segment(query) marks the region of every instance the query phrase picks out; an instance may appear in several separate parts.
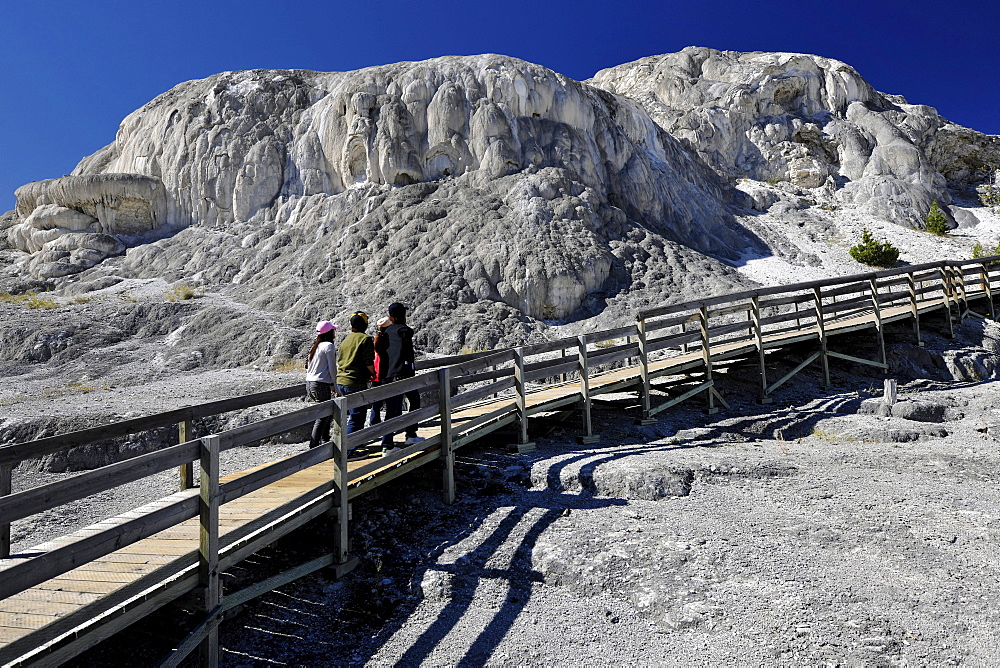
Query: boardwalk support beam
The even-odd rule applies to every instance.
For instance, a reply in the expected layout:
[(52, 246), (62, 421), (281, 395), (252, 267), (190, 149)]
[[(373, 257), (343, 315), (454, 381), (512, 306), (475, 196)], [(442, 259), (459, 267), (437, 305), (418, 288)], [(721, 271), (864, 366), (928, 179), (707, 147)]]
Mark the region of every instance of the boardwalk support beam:
[(652, 417), (651, 408), (651, 389), (649, 365), (649, 355), (646, 331), (646, 319), (640, 316), (637, 323), (640, 369), (641, 386), (639, 391), (641, 403), (641, 417), (635, 422), (639, 425), (647, 426), (658, 422)]
[[(760, 392), (759, 401), (763, 404), (771, 403), (767, 381), (765, 362), (765, 353), (761, 320), (759, 301), (759, 297), (755, 295), (752, 299), (752, 304), (750, 312), (751, 328), (753, 333), (757, 351), (760, 380)], [(797, 302), (796, 304), (796, 315), (797, 313)]]
[[(11, 545), (11, 524), (8, 522), (0, 525), (0, 559), (5, 559), (10, 557)], [(0, 498), (10, 495), (12, 491), (12, 465), (0, 465)]]
[[(194, 487), (193, 474), (193, 463), (185, 463), (180, 466), (178, 470), (179, 478), (179, 490), (183, 491)], [(191, 420), (183, 420), (178, 423), (178, 443), (185, 443), (193, 439), (193, 432)]]
[(913, 320), (913, 331), (917, 346), (923, 347), (924, 343), (921, 338), (918, 302), (916, 290), (916, 285), (913, 273), (907, 273), (907, 283), (909, 294), (911, 316)]
[(980, 275), (983, 291), (986, 297), (988, 306), (988, 313), (990, 318), (995, 320), (996, 316), (995, 307), (993, 301), (988, 267), (985, 261), (981, 266)]
[(443, 490), (444, 502), (449, 505), (454, 503), (456, 495), (454, 470), (455, 462), (455, 456), (452, 431), (450, 399), (451, 395), (450, 368), (445, 367), (438, 370), (439, 388), (439, 409), (441, 424), (441, 451), (444, 464), (443, 471)]
[(521, 453), (533, 451), (536, 445), (528, 440), (527, 391), (525, 373), (524, 349), (520, 347), (514, 350), (514, 373), (516, 397), (516, 409), (518, 428), (517, 443), (511, 446), (511, 449)]
[(578, 337), (578, 364), (581, 386), (580, 390), (583, 410), (582, 426), (585, 434), (576, 439), (580, 444), (591, 444), (599, 442), (600, 437), (593, 434), (592, 419), (592, 401), (589, 383), (589, 367), (587, 353), (587, 338), (584, 334)]
[(216, 435), (210, 435), (201, 438), (200, 479), (200, 530), (199, 553), (199, 586), (202, 597), (202, 609), (209, 617), (209, 628), (204, 638), (199, 645), (200, 665), (214, 668), (219, 665), (219, 648), (218, 627), (219, 615), (215, 614), (222, 601), (222, 591), (219, 575), (219, 527), (220, 487), (219, 483), (220, 461), (220, 438)]
[(709, 337), (708, 311), (707, 306), (702, 305), (699, 311), (699, 321), (703, 359), (705, 368), (707, 406), (707, 413), (712, 414), (717, 413), (719, 409), (715, 405), (715, 400), (719, 393), (714, 390), (714, 383), (712, 373), (711, 351)]
[(881, 306), (878, 292), (877, 277), (873, 276), (869, 281), (872, 303), (874, 321), (879, 348), (880, 358), (883, 368), (887, 363), (886, 350), (884, 336), (884, 329), (881, 314)]
[(350, 512), (348, 482), (347, 418), (349, 413), (344, 406), (344, 397), (338, 397), (334, 400), (336, 432), (334, 436), (334, 480), (335, 494), (331, 508), (331, 513), (336, 521), (336, 527), (334, 541), (334, 553), (336, 564), (346, 564), (349, 560), (349, 519)]
[(941, 274), (943, 299), (945, 308), (945, 317), (948, 328), (948, 338), (954, 338), (954, 329), (951, 311), (952, 291), (950, 269), (945, 262), (941, 264)]
[(832, 385), (830, 377), (828, 353), (828, 345), (825, 326), (822, 300), (822, 296), (819, 287), (814, 287), (813, 290), (816, 320), (817, 324), (817, 332), (820, 344), (820, 349), (824, 383), (825, 389), (830, 389)]

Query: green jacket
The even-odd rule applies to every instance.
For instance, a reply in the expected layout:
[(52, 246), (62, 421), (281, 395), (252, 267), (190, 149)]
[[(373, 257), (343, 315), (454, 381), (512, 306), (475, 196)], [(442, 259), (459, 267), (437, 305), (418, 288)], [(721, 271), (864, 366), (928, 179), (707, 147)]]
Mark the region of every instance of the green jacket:
[(368, 367), (373, 366), (375, 353), (372, 337), (360, 332), (351, 332), (343, 341), (338, 348), (337, 364), (338, 370), (336, 381), (339, 385), (358, 387), (366, 387), (372, 375)]

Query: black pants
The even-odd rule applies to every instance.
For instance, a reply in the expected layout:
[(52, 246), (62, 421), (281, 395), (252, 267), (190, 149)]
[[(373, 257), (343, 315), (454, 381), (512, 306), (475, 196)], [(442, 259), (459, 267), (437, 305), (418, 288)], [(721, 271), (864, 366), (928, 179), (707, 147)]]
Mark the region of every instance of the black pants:
[[(408, 412), (415, 411), (421, 407), (420, 395), (418, 390), (413, 390), (403, 394), (387, 398), (385, 402), (386, 411), (384, 420), (387, 421), (402, 414), (403, 399), (406, 399)], [(406, 427), (405, 432), (406, 438), (417, 437), (418, 424), (414, 423)], [(393, 441), (394, 433), (390, 433), (383, 436), (382, 443), (383, 447), (392, 447)], [(389, 378), (386, 382), (393, 382), (402, 378)]]
[[(310, 448), (314, 448), (325, 442), (330, 441), (330, 428), (332, 420), (332, 414), (331, 415), (318, 419), (313, 424), (310, 441)], [(313, 401), (322, 402), (330, 400), (332, 396), (332, 384), (320, 382), (307, 382), (307, 397)]]

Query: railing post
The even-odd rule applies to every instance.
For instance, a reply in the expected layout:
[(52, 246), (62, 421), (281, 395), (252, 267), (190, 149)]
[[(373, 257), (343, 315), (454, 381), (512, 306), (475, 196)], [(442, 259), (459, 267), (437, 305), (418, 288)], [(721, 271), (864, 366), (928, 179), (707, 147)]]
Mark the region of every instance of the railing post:
[(349, 560), (349, 538), (348, 531), (349, 527), (350, 511), (348, 489), (349, 480), (348, 467), (348, 445), (347, 422), (348, 412), (345, 406), (345, 398), (338, 397), (333, 399), (335, 408), (334, 460), (334, 478), (335, 492), (331, 512), (336, 521), (336, 527), (334, 539), (334, 559), (336, 564), (346, 564)]
[[(561, 375), (561, 382), (565, 384), (568, 380), (568, 374), (564, 371)], [(567, 353), (566, 348), (562, 348), (560, 352), (561, 352), (561, 358), (565, 359), (567, 357)]]
[(911, 314), (913, 319), (913, 330), (917, 345), (922, 347), (924, 344), (921, 338), (919, 316), (918, 300), (916, 290), (916, 284), (914, 278), (914, 274), (911, 272), (907, 274), (907, 281), (910, 299)]
[[(11, 527), (10, 523), (0, 524), (0, 559), (5, 559), (10, 557), (11, 551)], [(12, 494), (12, 465), (8, 464), (0, 466), (0, 497), (4, 497)]]
[[(193, 474), (193, 463), (189, 463), (181, 464), (178, 470), (179, 476), (179, 490), (183, 491), (194, 487)], [(178, 423), (178, 443), (185, 443), (193, 439), (193, 432), (191, 420), (184, 420)]]
[(527, 392), (525, 376), (524, 354), (522, 346), (514, 349), (514, 373), (516, 396), (516, 406), (518, 426), (518, 433), (517, 442), (512, 448), (519, 452), (529, 452), (535, 449), (535, 444), (528, 439)]
[(649, 368), (649, 356), (645, 318), (640, 315), (637, 322), (640, 370), (641, 386), (640, 392), (641, 408), (641, 416), (636, 424), (643, 425), (651, 425), (658, 421), (651, 416), (651, 386)]
[[(699, 322), (701, 338), (702, 354), (705, 367), (705, 374), (706, 382), (711, 382), (713, 378), (712, 372), (711, 353), (709, 339), (708, 312), (707, 306), (702, 305), (699, 311)], [(715, 394), (711, 385), (707, 391), (707, 412), (712, 415), (720, 410), (715, 405)]]
[(451, 409), (450, 400), (451, 395), (450, 368), (444, 367), (438, 370), (439, 388), (439, 408), (441, 427), (441, 450), (444, 463), (443, 478), (443, 488), (444, 502), (449, 505), (454, 503), (456, 495), (454, 471), (455, 459), (452, 437)]
[(946, 315), (946, 319), (948, 327), (949, 338), (954, 338), (954, 330), (951, 312), (952, 291), (951, 282), (950, 270), (946, 262), (942, 262), (940, 267), (942, 284), (943, 299)]
[(989, 318), (996, 319), (995, 307), (993, 301), (989, 275), (987, 263), (983, 262), (981, 265), (980, 276), (983, 286), (984, 293), (987, 299), (988, 307)]
[(587, 341), (585, 335), (579, 335), (578, 340), (578, 367), (581, 378), (581, 391), (583, 410), (583, 425), (584, 435), (576, 440), (583, 444), (590, 444), (598, 442), (600, 438), (594, 435), (592, 425), (592, 403), (589, 388), (589, 366), (587, 352)]
[(767, 382), (765, 362), (765, 355), (759, 301), (759, 297), (755, 295), (752, 299), (752, 307), (750, 311), (751, 317), (751, 323), (758, 355), (759, 370), (760, 378), (760, 403), (764, 404), (772, 402), (767, 395)]
[(964, 321), (965, 316), (968, 312), (968, 302), (966, 290), (964, 267), (960, 265), (957, 267), (952, 267), (953, 275), (955, 279), (959, 318), (960, 323)]
[(881, 317), (881, 306), (878, 293), (878, 280), (877, 275), (869, 279), (869, 283), (873, 307), (873, 314), (880, 351), (880, 359), (883, 365), (887, 364), (887, 360), (882, 320)]
[[(222, 591), (219, 574), (219, 506), (220, 438), (216, 435), (201, 437), (200, 474), (200, 505), (199, 576), (199, 586), (202, 592), (203, 612), (207, 615), (218, 614), (217, 608), (222, 604)], [(200, 662), (202, 666), (216, 667), (219, 663), (219, 651), (218, 620), (209, 620), (210, 629), (199, 647)]]
[(818, 335), (820, 343), (821, 353), (821, 357), (825, 388), (830, 389), (831, 385), (829, 368), (827, 336), (826, 336), (821, 292), (819, 287), (814, 287), (813, 290), (817, 324)]

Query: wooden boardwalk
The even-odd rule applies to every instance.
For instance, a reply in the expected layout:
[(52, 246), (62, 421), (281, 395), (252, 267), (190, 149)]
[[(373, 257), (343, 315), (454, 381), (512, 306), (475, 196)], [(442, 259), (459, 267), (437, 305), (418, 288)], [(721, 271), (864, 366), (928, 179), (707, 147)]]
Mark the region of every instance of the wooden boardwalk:
[[(431, 461), (442, 460), (445, 501), (454, 500), (454, 450), (506, 425), (516, 426), (515, 446), (530, 450), (527, 426), (531, 415), (569, 409), (580, 411), (582, 440), (596, 440), (590, 421), (591, 398), (613, 392), (636, 392), (643, 421), (681, 401), (701, 396), (710, 412), (726, 402), (713, 383), (721, 362), (738, 359), (759, 364), (760, 400), (809, 364), (820, 362), (829, 385), (828, 359), (840, 358), (886, 368), (884, 325), (908, 320), (919, 343), (921, 317), (937, 313), (948, 328), (966, 316), (993, 316), (992, 278), (987, 263), (944, 263), (748, 292), (640, 312), (635, 325), (516, 349), (424, 362), (416, 378), (358, 393), (220, 434), (191, 439), (189, 421), (178, 445), (40, 488), (10, 494), (10, 468), (15, 462), (60, 447), (53, 439), (0, 448), (1, 517), (9, 547), (9, 524), (55, 506), (173, 467), (181, 467), (182, 490), (155, 502), (0, 561), (0, 660), (6, 665), (59, 664), (153, 611), (197, 589), (201, 593), (205, 619), (163, 665), (174, 665), (197, 647), (209, 665), (218, 659), (217, 627), (226, 609), (325, 566), (342, 575), (356, 563), (348, 553), (349, 501)], [(245, 590), (222, 595), (218, 575), (266, 545), (326, 513), (337, 519), (337, 539), (329, 554)], [(322, 415), (332, 415), (338, 426), (333, 443), (227, 477), (218, 477), (218, 452), (306, 425)], [(344, 431), (348, 409), (408, 390), (437, 394), (433, 405), (348, 436)], [(815, 341), (817, 350), (777, 383), (767, 382), (765, 352)], [(882, 357), (867, 361), (828, 349), (831, 337), (871, 329)], [(398, 431), (416, 419), (426, 440), (383, 459), (372, 445), (387, 431)], [(293, 395), (287, 389), (213, 407), (227, 409)], [(652, 381), (679, 378), (679, 383), (662, 385), (669, 399), (654, 407)], [(69, 447), (115, 432), (107, 428), (85, 436), (68, 435), (62, 444)], [(193, 460), (200, 469), (200, 487), (184, 484)], [(977, 299), (984, 306), (978, 314), (968, 306)], [(364, 453), (366, 446), (372, 454), (348, 458), (348, 452)], [(165, 420), (191, 419), (172, 413)]]

